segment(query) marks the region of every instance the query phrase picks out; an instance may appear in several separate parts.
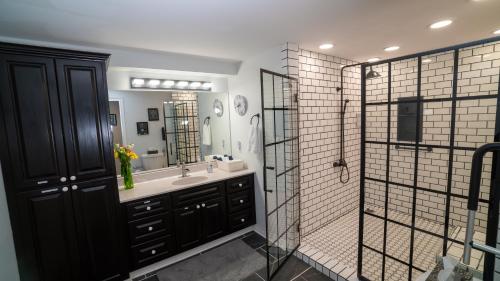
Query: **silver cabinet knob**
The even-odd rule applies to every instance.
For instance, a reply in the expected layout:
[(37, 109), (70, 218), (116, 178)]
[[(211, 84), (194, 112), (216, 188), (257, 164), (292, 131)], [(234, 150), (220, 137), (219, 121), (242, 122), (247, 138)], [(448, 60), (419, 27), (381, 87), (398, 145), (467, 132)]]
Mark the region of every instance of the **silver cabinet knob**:
[(200, 205), (196, 205), (196, 208), (199, 209), (200, 207)]
[(153, 227), (150, 226), (148, 229), (148, 231), (153, 231)]
[(239, 187), (243, 187), (243, 184), (241, 183), (238, 184)]
[(76, 181), (76, 176), (70, 176), (70, 180), (74, 181), (75, 179)]
[(67, 180), (67, 178), (65, 177), (61, 177), (60, 180), (62, 182), (66, 182)]
[(206, 206), (204, 202), (203, 204), (202, 202), (201, 207), (205, 207)]
[(148, 205), (146, 208), (147, 211), (150, 211), (151, 209), (150, 205), (149, 207)]
[(71, 186), (72, 190), (77, 190), (78, 188), (78, 186), (77, 185), (73, 185)]
[(152, 250), (151, 253), (153, 255), (157, 254), (156, 253), (156, 250)]
[(63, 187), (62, 190), (63, 192), (67, 192), (68, 191), (68, 187)]
[(244, 202), (244, 200), (239, 200), (239, 201), (242, 205)]
[(245, 219), (243, 218), (242, 217), (241, 222), (245, 222)]

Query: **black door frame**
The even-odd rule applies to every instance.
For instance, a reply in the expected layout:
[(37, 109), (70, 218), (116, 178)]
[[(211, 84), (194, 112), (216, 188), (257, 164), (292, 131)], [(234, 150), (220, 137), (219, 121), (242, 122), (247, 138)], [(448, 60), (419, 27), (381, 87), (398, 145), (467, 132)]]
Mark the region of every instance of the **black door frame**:
[[(424, 271), (413, 265), (413, 254), (415, 230), (443, 239), (443, 256), (446, 255), (448, 241), (463, 244), (463, 242), (448, 238), (450, 203), (450, 197), (459, 197), (451, 194), (453, 166), (453, 153), (455, 149), (470, 151), (475, 151), (473, 147), (456, 147), (454, 143), (455, 131), (456, 101), (464, 100), (497, 99), (497, 105), (494, 141), (499, 143), (500, 139), (500, 83), (497, 95), (469, 96), (457, 97), (457, 90), (459, 55), (461, 49), (485, 44), (500, 41), (500, 36), (491, 38), (405, 56), (394, 58), (373, 63), (361, 63), (361, 148), (360, 187), (359, 227), (358, 248), (358, 264), (357, 273), (360, 280), (370, 280), (362, 276), (363, 258), (363, 248), (367, 249), (382, 255), (382, 281), (384, 277), (386, 256), (409, 267), (408, 280), (412, 281), (412, 270)], [(409, 59), (417, 59), (418, 65), (417, 88), (417, 115), (416, 128), (418, 132), (420, 125), (420, 108), (423, 103), (437, 101), (452, 101), (450, 128), (450, 146), (421, 144), (418, 139), (413, 143), (407, 143), (391, 142), (390, 135), (390, 119), (391, 105), (397, 105), (403, 101), (391, 101), (391, 79), (388, 79), (388, 97), (387, 102), (366, 102), (366, 72), (368, 68), (383, 64), (388, 65), (388, 74), (391, 78), (391, 63)], [(450, 98), (428, 99), (421, 99), (421, 69), (423, 56), (439, 54), (445, 52), (453, 52), (454, 60), (452, 94)], [(417, 186), (418, 162), (418, 153), (421, 148), (443, 148), (449, 150), (447, 187), (445, 192), (439, 192), (421, 188)], [(446, 195), (446, 209), (443, 235), (429, 232), (415, 227), (416, 200), (417, 190), (423, 190)], [(390, 145), (402, 145), (414, 150), (415, 156), (413, 185), (407, 185), (395, 183), (389, 180)], [(387, 215), (389, 183), (413, 189), (412, 221), (411, 226), (389, 219)], [(482, 203), (489, 204), (488, 213), (488, 220), (486, 238), (486, 244), (495, 247), (498, 229), (499, 207), (499, 181), (495, 178), (495, 174), (500, 175), (500, 153), (493, 153), (492, 167), (490, 200), (480, 199)], [(387, 228), (388, 222), (407, 227), (411, 229), (410, 253), (409, 262), (405, 262), (386, 254)], [(387, 105), (388, 117), (387, 141), (366, 141), (366, 107), (373, 105)], [(370, 178), (365, 175), (366, 159), (366, 143), (373, 144), (386, 145), (386, 180)], [(364, 211), (365, 201), (365, 184), (366, 180), (385, 184), (385, 213), (384, 217)], [(363, 228), (365, 215), (384, 220), (384, 239), (382, 252), (363, 243)], [(495, 259), (494, 255), (485, 253), (485, 259), (484, 268), (492, 269), (484, 272), (484, 281), (493, 281)], [(468, 199), (465, 195), (461, 199)]]

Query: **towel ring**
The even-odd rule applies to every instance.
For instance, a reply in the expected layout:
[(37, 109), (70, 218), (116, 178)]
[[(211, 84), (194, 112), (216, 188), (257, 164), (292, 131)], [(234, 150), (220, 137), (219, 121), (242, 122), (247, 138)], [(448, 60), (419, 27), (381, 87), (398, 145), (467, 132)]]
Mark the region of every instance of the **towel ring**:
[(206, 117), (204, 120), (204, 125), (207, 124), (205, 125), (209, 125), (210, 121), (210, 117)]
[(256, 117), (257, 117), (257, 127), (259, 126), (260, 120), (260, 113), (256, 113), (258, 114), (254, 114), (251, 118), (250, 121), (250, 125), (252, 125), (253, 118)]

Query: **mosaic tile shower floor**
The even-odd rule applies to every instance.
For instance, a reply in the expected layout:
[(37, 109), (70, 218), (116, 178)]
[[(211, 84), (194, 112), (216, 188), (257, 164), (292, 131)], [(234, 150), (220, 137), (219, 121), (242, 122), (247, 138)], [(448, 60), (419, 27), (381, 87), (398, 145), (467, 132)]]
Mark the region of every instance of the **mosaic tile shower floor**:
[[(316, 268), (326, 274), (341, 280), (356, 280), (358, 237), (358, 211), (354, 210), (349, 213), (317, 230), (303, 237), (299, 250), (298, 257), (311, 264), (316, 264)], [(435, 264), (435, 257), (441, 254), (442, 248), (442, 239), (420, 232), (415, 232), (414, 249), (414, 265), (425, 270), (431, 269)], [(392, 241), (387, 247), (386, 252), (397, 259), (408, 262), (409, 258), (410, 238), (410, 229), (393, 223), (388, 223), (388, 241)], [(383, 235), (383, 221), (371, 216), (365, 216), (365, 238), (364, 243), (375, 249), (382, 251)], [(374, 257), (375, 253), (367, 251), (367, 255), (364, 260), (363, 275), (374, 277), (371, 280), (380, 280), (381, 272), (380, 260)], [(408, 269), (403, 265), (387, 258), (386, 280), (400, 280), (407, 279)], [(434, 233), (443, 233), (443, 226), (433, 221), (417, 217), (415, 223), (418, 228)], [(392, 220), (411, 225), (411, 215), (390, 210), (388, 215)], [(461, 259), (463, 252), (463, 246), (457, 243), (448, 242), (448, 255)], [(450, 226), (449, 231), (451, 237), (458, 241), (463, 241), (465, 236), (465, 227)], [(475, 269), (483, 268), (484, 257), (481, 252), (473, 251), (471, 264)], [(383, 209), (375, 206), (369, 206), (369, 209), (379, 216), (383, 216)], [(485, 233), (475, 232), (474, 239), (483, 243), (485, 239)], [(419, 275), (420, 271), (414, 271), (413, 281)]]

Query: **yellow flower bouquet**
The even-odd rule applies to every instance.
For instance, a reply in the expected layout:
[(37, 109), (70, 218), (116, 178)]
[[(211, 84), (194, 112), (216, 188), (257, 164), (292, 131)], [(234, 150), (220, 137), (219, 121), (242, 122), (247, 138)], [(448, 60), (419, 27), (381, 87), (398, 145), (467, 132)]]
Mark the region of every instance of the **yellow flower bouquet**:
[(124, 180), (125, 189), (131, 189), (134, 187), (132, 173), (132, 169), (131, 160), (138, 159), (138, 156), (133, 150), (134, 145), (133, 144), (125, 146), (120, 146), (119, 144), (115, 144), (114, 151), (114, 155), (116, 159), (119, 159), (121, 166), (121, 175)]

